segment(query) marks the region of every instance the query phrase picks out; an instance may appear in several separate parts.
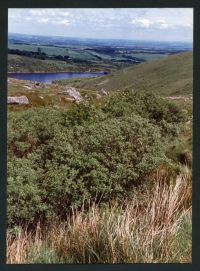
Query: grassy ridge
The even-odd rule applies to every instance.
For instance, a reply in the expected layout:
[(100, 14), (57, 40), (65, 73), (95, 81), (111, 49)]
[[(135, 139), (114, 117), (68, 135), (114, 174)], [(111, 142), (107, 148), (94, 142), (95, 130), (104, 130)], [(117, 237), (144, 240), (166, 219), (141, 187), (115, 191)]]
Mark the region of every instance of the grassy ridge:
[(126, 68), (113, 73), (107, 76), (102, 77), (93, 79), (79, 81), (77, 85), (81, 88), (98, 90), (102, 89), (109, 90), (121, 90), (129, 88), (129, 89), (144, 90), (153, 91), (159, 93), (159, 95), (177, 95), (181, 94), (183, 95), (192, 94), (192, 67), (193, 63), (192, 58), (192, 52), (184, 53), (166, 57), (159, 60), (154, 61)]

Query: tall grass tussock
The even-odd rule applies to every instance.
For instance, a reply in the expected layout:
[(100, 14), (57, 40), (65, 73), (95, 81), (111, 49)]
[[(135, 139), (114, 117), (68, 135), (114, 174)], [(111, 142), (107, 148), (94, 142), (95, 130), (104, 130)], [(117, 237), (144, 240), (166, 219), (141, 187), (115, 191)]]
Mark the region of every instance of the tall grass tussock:
[(82, 209), (72, 208), (72, 215), (64, 222), (57, 219), (52, 219), (44, 226), (38, 222), (36, 229), (29, 231), (28, 227), (18, 227), (7, 233), (7, 263), (15, 264), (24, 263), (88, 263), (90, 264), (101, 263), (191, 263), (191, 199), (192, 193), (191, 180), (192, 180), (190, 171), (188, 167), (184, 166), (181, 173), (175, 178), (168, 179), (158, 171), (151, 185), (138, 190), (132, 194), (132, 198), (126, 199), (119, 203), (116, 199), (108, 205), (91, 204), (88, 210), (86, 210), (83, 202)]

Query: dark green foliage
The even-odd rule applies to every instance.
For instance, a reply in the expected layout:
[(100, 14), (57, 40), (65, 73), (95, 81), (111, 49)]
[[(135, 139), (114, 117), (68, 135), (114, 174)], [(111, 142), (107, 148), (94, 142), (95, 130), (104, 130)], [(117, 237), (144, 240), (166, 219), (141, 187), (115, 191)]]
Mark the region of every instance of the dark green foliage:
[(133, 112), (140, 115), (145, 118), (147, 118), (156, 123), (164, 120), (170, 123), (177, 123), (185, 120), (185, 115), (183, 110), (177, 105), (173, 103), (168, 102), (166, 99), (159, 97), (152, 92), (140, 91), (135, 92), (131, 90), (127, 90), (114, 95), (108, 100), (108, 101), (103, 110), (117, 117), (130, 114)]
[(80, 125), (87, 121), (87, 122), (96, 121), (99, 119), (100, 115), (93, 103), (89, 102), (82, 102), (84, 103), (76, 104), (76, 106), (67, 112), (66, 118), (66, 122), (70, 123), (72, 125), (76, 125), (76, 124)]
[(129, 190), (140, 181), (142, 177), (153, 168), (166, 160), (163, 152), (159, 130), (150, 125), (147, 121), (135, 116), (135, 119), (132, 118), (111, 119), (100, 122), (87, 124), (87, 126), (75, 126), (69, 130), (61, 133), (49, 144), (52, 148), (51, 157), (46, 166), (47, 173), (45, 178), (48, 192), (48, 197), (45, 201), (54, 206), (54, 211), (66, 213), (70, 204), (81, 205), (83, 198), (88, 200), (102, 197), (102, 200), (106, 201), (115, 196), (120, 195)]
[(45, 209), (45, 205), (42, 201), (40, 186), (40, 178), (41, 170), (40, 168), (36, 169), (32, 161), (25, 158), (20, 159), (15, 157), (9, 158), (8, 163), (8, 171), (9, 173), (7, 190), (8, 188), (8, 211), (7, 215), (9, 223), (13, 223), (17, 221), (22, 221), (20, 222), (27, 221), (34, 222), (42, 213)]
[(45, 109), (32, 109), (22, 112), (9, 113), (8, 130), (8, 223), (34, 222), (39, 219), (55, 215), (65, 217), (72, 206), (79, 207), (84, 201), (108, 202), (111, 198), (124, 196), (146, 180), (149, 173), (158, 166), (168, 162), (166, 151), (168, 141), (176, 135), (173, 125), (181, 121), (183, 117), (180, 109), (159, 98), (152, 94), (141, 94), (128, 91), (111, 98), (102, 109), (97, 109), (95, 105), (90, 103), (83, 103), (64, 113)]

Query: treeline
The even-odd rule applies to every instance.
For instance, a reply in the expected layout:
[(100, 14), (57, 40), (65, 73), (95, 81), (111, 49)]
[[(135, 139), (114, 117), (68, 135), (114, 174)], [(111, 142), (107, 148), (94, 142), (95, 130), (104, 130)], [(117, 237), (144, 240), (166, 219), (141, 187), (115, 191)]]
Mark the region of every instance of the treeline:
[(12, 49), (8, 48), (8, 54), (13, 54), (17, 55), (30, 57), (44, 60), (46, 59), (50, 59), (53, 60), (51, 59), (57, 60), (66, 61), (70, 58), (69, 57), (68, 55), (63, 56), (61, 55), (56, 55), (50, 56), (45, 53), (46, 52), (41, 52), (41, 50), (36, 51), (38, 52), (30, 51), (16, 49)]
[(136, 64), (140, 64), (141, 62), (142, 61), (131, 59), (125, 59), (115, 60), (113, 59), (114, 62), (128, 63), (132, 64), (132, 63)]
[(60, 55), (51, 55), (51, 56), (45, 53), (46, 52), (41, 52), (41, 50), (35, 51), (37, 52), (31, 51), (22, 50), (16, 49), (12, 49), (8, 48), (8, 54), (11, 54), (23, 56), (34, 58), (44, 60), (48, 59), (49, 60), (56, 60), (63, 61), (71, 63), (80, 63), (89, 64), (90, 62), (91, 61), (75, 58), (71, 58), (67, 55), (64, 56)]
[(110, 54), (114, 54), (116, 50), (114, 48), (108, 47), (102, 47), (98, 48), (91, 48), (93, 49), (89, 48), (85, 49), (89, 51), (92, 50), (90, 51), (95, 51), (97, 53), (103, 53)]
[(46, 53), (42, 52), (26, 51), (27, 50), (12, 49), (8, 48), (8, 54), (14, 54), (18, 55), (23, 56), (31, 57), (45, 60), (48, 56), (47, 57)]

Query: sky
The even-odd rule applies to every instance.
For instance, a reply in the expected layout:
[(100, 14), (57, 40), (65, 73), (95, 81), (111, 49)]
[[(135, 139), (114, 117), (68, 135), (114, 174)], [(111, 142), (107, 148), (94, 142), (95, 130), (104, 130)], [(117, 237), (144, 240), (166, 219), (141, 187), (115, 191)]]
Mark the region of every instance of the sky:
[(87, 9), (82, 8), (74, 9), (67, 8), (63, 9), (39, 9), (35, 8), (29, 9), (9, 9), (8, 22), (8, 32), (34, 35), (57, 36), (89, 38), (94, 38), (140, 40), (173, 41), (193, 42), (193, 8), (115, 8), (97, 9), (93, 8)]

